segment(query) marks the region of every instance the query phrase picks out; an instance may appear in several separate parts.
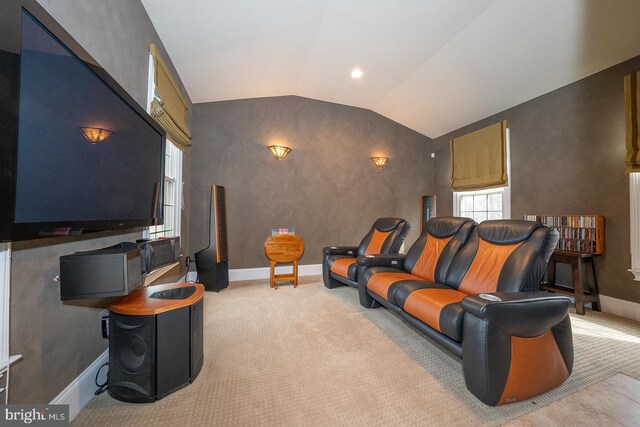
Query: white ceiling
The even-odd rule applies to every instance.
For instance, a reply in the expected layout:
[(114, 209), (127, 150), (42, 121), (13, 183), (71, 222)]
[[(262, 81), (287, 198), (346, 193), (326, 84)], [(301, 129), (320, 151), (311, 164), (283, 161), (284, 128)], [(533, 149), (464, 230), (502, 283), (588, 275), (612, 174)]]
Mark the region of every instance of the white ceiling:
[[(225, 0), (142, 0), (193, 102), (287, 95), (296, 95), (371, 109), (427, 136), (434, 138), (575, 81), (640, 54), (640, 0)], [(354, 67), (362, 68), (365, 74), (361, 80), (353, 80), (349, 74)]]

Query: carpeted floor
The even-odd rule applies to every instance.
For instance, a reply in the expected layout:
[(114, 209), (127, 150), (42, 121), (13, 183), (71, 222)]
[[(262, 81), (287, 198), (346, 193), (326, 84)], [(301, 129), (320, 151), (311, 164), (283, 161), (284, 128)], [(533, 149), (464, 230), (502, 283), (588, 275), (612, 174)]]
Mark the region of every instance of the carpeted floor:
[(619, 372), (640, 380), (640, 323), (589, 311), (586, 316), (572, 315), (575, 350), (575, 366), (572, 376), (558, 389), (528, 401), (496, 408), (484, 406), (466, 390), (459, 360), (415, 331), (387, 309), (366, 310), (359, 305), (357, 291), (346, 287), (330, 290), (323, 287), (320, 277), (302, 278), (298, 289), (283, 283), (277, 290), (269, 289), (268, 280), (233, 283), (219, 294), (207, 293), (205, 297), (205, 363), (200, 375), (193, 384), (153, 404), (128, 404), (114, 400), (105, 393), (93, 399), (74, 421), (74, 426), (309, 426), (332, 425), (366, 426), (413, 425), (498, 425), (526, 414), (588, 385)]

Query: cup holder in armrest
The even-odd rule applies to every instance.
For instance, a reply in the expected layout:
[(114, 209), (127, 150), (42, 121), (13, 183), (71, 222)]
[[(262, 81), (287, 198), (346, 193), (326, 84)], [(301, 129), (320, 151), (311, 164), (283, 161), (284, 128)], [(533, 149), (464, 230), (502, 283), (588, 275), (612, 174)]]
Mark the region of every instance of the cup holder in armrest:
[(156, 292), (150, 295), (149, 298), (160, 299), (164, 299), (179, 300), (186, 299), (193, 295), (196, 290), (196, 286), (186, 286), (188, 287), (183, 287), (165, 290)]
[(481, 298), (490, 301), (494, 301), (498, 302), (503, 300), (497, 296), (489, 294), (482, 293), (478, 295)]

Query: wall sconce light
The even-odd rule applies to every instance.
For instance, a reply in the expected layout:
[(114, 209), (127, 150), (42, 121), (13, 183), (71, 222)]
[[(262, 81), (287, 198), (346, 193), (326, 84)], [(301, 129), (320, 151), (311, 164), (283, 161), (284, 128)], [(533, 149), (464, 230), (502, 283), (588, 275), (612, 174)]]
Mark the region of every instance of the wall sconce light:
[(92, 144), (97, 144), (102, 142), (108, 138), (113, 132), (102, 128), (88, 127), (80, 127), (79, 129), (88, 141)]
[(274, 145), (270, 145), (272, 146), (268, 146), (268, 148), (271, 152), (277, 159), (281, 159), (285, 157), (290, 151), (291, 153), (291, 148), (284, 146)]
[(389, 160), (389, 158), (387, 157), (371, 157), (371, 159), (377, 168), (382, 169), (383, 169)]

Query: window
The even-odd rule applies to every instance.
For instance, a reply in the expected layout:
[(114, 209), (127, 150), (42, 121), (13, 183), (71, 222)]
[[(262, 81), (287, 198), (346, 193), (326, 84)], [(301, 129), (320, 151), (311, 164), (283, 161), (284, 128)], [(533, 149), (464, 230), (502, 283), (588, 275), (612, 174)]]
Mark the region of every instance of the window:
[(626, 170), (629, 174), (630, 192), (630, 233), (631, 267), (629, 270), (634, 276), (634, 280), (640, 281), (640, 137), (638, 131), (640, 127), (640, 100), (637, 89), (640, 78), (640, 72), (624, 76), (625, 111), (626, 125), (626, 140), (627, 154), (625, 160), (626, 166)]
[(174, 145), (171, 141), (167, 140), (165, 158), (164, 202), (163, 209), (164, 225), (153, 226), (149, 228), (149, 238), (170, 237), (180, 236), (182, 203), (182, 151)]
[(17, 355), (10, 356), (9, 348), (10, 340), (10, 329), (9, 325), (10, 317), (10, 285), (11, 263), (11, 243), (0, 243), (0, 354), (0, 396), (3, 396), (5, 406), (9, 402), (9, 384), (10, 366), (23, 356)]
[[(163, 225), (151, 226), (146, 234), (146, 238), (173, 237), (180, 236), (181, 230), (181, 215), (183, 207), (183, 193), (182, 170), (183, 153), (170, 139), (168, 134), (165, 155), (165, 173), (164, 186)], [(155, 83), (155, 61), (154, 56), (150, 53), (149, 61), (147, 111), (151, 111), (153, 98), (158, 98), (158, 92)]]
[(504, 187), (495, 189), (461, 192), (454, 192), (454, 215), (471, 218), (478, 222), (486, 220), (505, 219), (510, 217), (509, 200), (509, 187)]
[[(0, 360), (2, 364), (9, 358), (9, 308), (10, 298), (9, 300), (10, 284), (11, 256), (11, 246), (7, 243), (0, 243)], [(0, 371), (4, 368), (0, 365)]]
[(511, 217), (510, 204), (510, 181), (511, 177), (510, 158), (510, 135), (508, 127), (506, 130), (507, 174), (509, 178), (509, 186), (482, 190), (453, 192), (453, 211), (455, 216), (468, 217), (479, 223), (485, 220), (508, 219)]
[(634, 280), (640, 281), (640, 207), (640, 173), (629, 173), (630, 185), (630, 237), (631, 259), (631, 267), (629, 270), (634, 276)]

